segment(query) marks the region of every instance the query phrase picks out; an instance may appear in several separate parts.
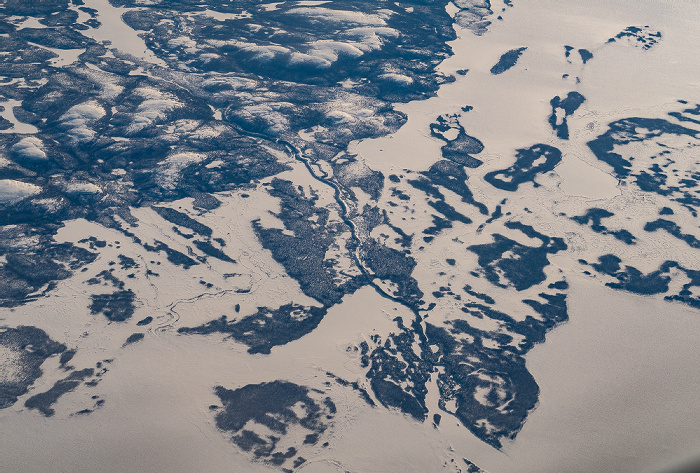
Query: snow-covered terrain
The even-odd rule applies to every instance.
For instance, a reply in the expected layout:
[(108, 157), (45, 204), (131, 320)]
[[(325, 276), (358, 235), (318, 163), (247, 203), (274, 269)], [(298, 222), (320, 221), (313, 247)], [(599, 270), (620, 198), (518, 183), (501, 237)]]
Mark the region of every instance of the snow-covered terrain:
[(2, 468), (12, 471), (108, 471), (492, 472), (658, 472), (699, 455), (700, 410), (696, 344), (700, 333), (700, 190), (700, 84), (697, 80), (700, 8), (691, 2), (462, 0), (449, 2), (290, 1), (273, 3), (170, 0), (5, 1), (0, 6), (0, 407)]

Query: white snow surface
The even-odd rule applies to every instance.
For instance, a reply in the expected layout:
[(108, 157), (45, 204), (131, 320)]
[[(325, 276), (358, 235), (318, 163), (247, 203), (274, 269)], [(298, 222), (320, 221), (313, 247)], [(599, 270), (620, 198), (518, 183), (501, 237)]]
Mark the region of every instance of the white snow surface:
[(75, 140), (79, 142), (90, 141), (95, 136), (95, 131), (89, 127), (91, 123), (103, 117), (107, 113), (97, 101), (89, 101), (73, 106), (61, 116), (59, 120), (66, 129), (67, 133)]
[(0, 104), (4, 109), (0, 114), (4, 118), (12, 123), (12, 127), (6, 130), (0, 130), (0, 133), (9, 133), (32, 134), (37, 133), (37, 128), (33, 125), (21, 122), (15, 118), (13, 109), (17, 106), (21, 106), (21, 101), (10, 99), (0, 103)]
[(157, 183), (162, 187), (166, 189), (175, 189), (183, 169), (192, 164), (199, 162), (207, 158), (204, 154), (191, 152), (184, 152), (171, 155), (164, 160), (159, 166), (157, 172)]
[(138, 132), (150, 126), (159, 120), (165, 117), (167, 112), (183, 106), (172, 94), (162, 92), (154, 88), (148, 87), (142, 87), (135, 90), (134, 93), (140, 96), (144, 99), (138, 106), (132, 118), (132, 122), (127, 129), (128, 134)]
[[(109, 41), (111, 48), (115, 48), (153, 65), (164, 67), (166, 65), (164, 61), (156, 56), (146, 45), (144, 40), (139, 36), (138, 32), (131, 28), (122, 21), (121, 16), (129, 9), (113, 7), (108, 0), (85, 0), (85, 6), (96, 9), (99, 15), (98, 19), (102, 24), (97, 29), (92, 28), (82, 33), (98, 41)], [(151, 4), (152, 2), (145, 1), (141, 4)]]
[(47, 156), (44, 150), (43, 142), (37, 137), (25, 137), (15, 144), (10, 148), (13, 153), (19, 157), (34, 160), (46, 160)]
[(33, 184), (11, 179), (0, 179), (0, 204), (9, 204), (18, 202), (26, 198), (41, 193), (41, 187)]
[(386, 19), (393, 12), (389, 11), (378, 14), (369, 14), (361, 12), (331, 9), (322, 7), (300, 7), (287, 10), (286, 14), (304, 16), (311, 19), (331, 23), (341, 24), (345, 26), (349, 25), (376, 26), (386, 26)]

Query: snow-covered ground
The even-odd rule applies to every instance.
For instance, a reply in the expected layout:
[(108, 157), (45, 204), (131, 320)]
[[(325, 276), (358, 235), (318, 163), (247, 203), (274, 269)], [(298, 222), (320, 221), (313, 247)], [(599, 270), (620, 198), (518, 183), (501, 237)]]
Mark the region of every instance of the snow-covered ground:
[[(540, 388), (539, 402), (515, 440), (505, 441), (501, 451), (488, 446), (438, 407), (439, 394), (434, 374), (427, 398), (428, 415), (442, 414), (441, 424), (420, 423), (395, 410), (367, 405), (357, 390), (341, 385), (335, 376), (366, 389), (376, 403), (357, 354), (361, 344), (396, 331), (395, 317), (413, 321), (412, 312), (366, 286), (334, 305), (313, 332), (264, 354), (248, 354), (248, 347), (219, 333), (188, 337), (176, 331), (222, 317), (246, 317), (261, 307), (278, 307), (284, 304), (318, 305), (258, 241), (250, 222), (288, 232), (279, 217), (280, 199), (266, 191), (267, 178), (245, 190), (217, 193), (221, 206), (203, 213), (189, 198), (163, 204), (207, 225), (233, 264), (213, 258), (185, 270), (172, 264), (163, 252), (147, 251), (125, 234), (82, 219), (69, 221), (56, 235), (57, 242), (74, 242), (92, 236), (107, 243), (97, 259), (44, 297), (2, 313), (2, 326), (37, 325), (55, 340), (70, 340), (77, 353), (71, 364), (83, 368), (101, 360), (109, 371), (94, 387), (81, 386), (55, 403), (56, 417), (48, 419), (23, 406), (27, 397), (45, 391), (65, 375), (55, 357), (43, 363), (44, 374), (14, 406), (0, 411), (4, 435), (0, 450), (6, 471), (152, 471), (263, 472), (272, 470), (232, 444), (228, 434), (218, 430), (209, 406), (222, 403), (212, 389), (219, 384), (229, 389), (282, 379), (330, 394), (339, 409), (321, 443), (304, 447), (302, 473), (466, 471), (464, 457), (489, 473), (652, 472), (698, 452), (700, 433), (699, 373), (697, 366), (698, 311), (654, 296), (635, 295), (606, 288), (601, 277), (583, 275), (578, 260), (595, 261), (598, 256), (613, 251), (647, 273), (669, 258), (700, 270), (700, 257), (683, 242), (662, 232), (646, 233), (642, 227), (667, 203), (685, 217), (680, 204), (621, 185), (610, 167), (596, 158), (585, 143), (602, 134), (611, 121), (632, 116), (659, 117), (680, 109), (677, 99), (700, 102), (698, 63), (700, 9), (691, 2), (666, 3), (592, 0), (513, 2), (481, 37), (456, 26), (460, 37), (451, 44), (455, 54), (439, 67), (444, 74), (456, 74), (456, 81), (442, 86), (436, 98), (395, 105), (409, 120), (396, 134), (351, 144), (360, 161), (347, 171), (365, 177), (369, 169), (403, 176), (396, 189), (413, 193), (403, 208), (391, 208), (386, 189), (375, 205), (388, 210), (391, 223), (410, 234), (428, 226), (432, 210), (423, 197), (404, 182), (440, 160), (443, 141), (431, 135), (430, 125), (442, 114), (455, 114), (466, 133), (484, 143), (484, 151), (476, 155), (485, 164), (466, 171), (475, 200), (493, 207), (506, 198), (508, 217), (491, 221), (452, 192), (445, 191), (446, 201), (475, 220), (470, 225), (455, 222), (422, 249), (411, 248), (417, 267), (413, 275), (426, 293), (448, 282), (464, 285), (464, 275), (478, 268), (477, 256), (464, 246), (491, 242), (494, 233), (504, 233), (526, 246), (537, 240), (506, 228), (505, 219), (521, 222), (566, 241), (569, 249), (550, 256), (544, 284), (561, 279), (568, 281), (569, 322), (547, 333), (547, 340), (526, 355), (526, 364)], [(517, 150), (539, 142), (557, 146), (564, 155), (558, 166), (511, 193), (488, 184), (484, 174), (511, 166)], [(137, 295), (133, 322), (152, 316), (141, 343), (123, 344), (136, 328), (87, 311), (92, 296), (114, 290), (106, 282), (96, 285), (87, 281), (106, 270)], [(122, 10), (104, 0), (84, 0), (99, 12), (102, 26), (85, 33), (139, 59), (162, 66), (139, 35), (121, 21)], [(119, 221), (144, 244), (166, 243), (168, 247), (194, 257), (191, 238), (149, 207), (129, 208), (137, 226)], [(361, 28), (360, 39), (381, 41), (386, 17), (317, 7), (327, 2), (303, 1), (284, 13)], [(277, 150), (276, 154), (291, 169), (277, 175), (314, 194), (332, 222), (342, 220), (332, 189), (312, 177), (303, 165)], [(137, 134), (183, 104), (165, 93), (145, 88), (138, 91), (143, 99), (127, 130)], [(522, 320), (527, 312), (523, 298), (536, 298), (543, 285), (522, 290), (495, 287), (483, 278), (469, 281), (475, 291), (494, 296), (494, 307)], [(587, 100), (569, 120), (570, 140), (560, 140), (547, 123), (551, 98), (578, 90)], [(570, 220), (592, 206), (612, 210), (609, 227), (629, 229), (640, 241), (630, 247)], [(58, 121), (76, 141), (92, 138), (91, 124), (107, 113), (96, 103), (85, 102), (66, 111)], [(156, 185), (175, 190), (187, 166), (204, 161), (204, 153), (176, 151), (158, 165)], [(648, 50), (606, 40), (631, 25), (646, 25), (663, 32), (663, 40)], [(0, 203), (13, 203), (41, 193), (40, 186), (13, 179), (1, 179)], [(7, 154), (34, 162), (46, 159), (46, 145), (31, 135), (16, 143)], [(353, 108), (341, 100), (328, 104), (328, 117), (347, 122), (371, 110)], [(489, 71), (504, 52), (527, 46), (515, 67), (497, 76)], [(429, 322), (440, 323), (460, 310), (451, 298), (438, 298)], [(65, 183), (67, 191), (78, 194), (102, 194), (100, 186), (78, 180)], [(320, 43), (314, 53), (331, 63), (338, 59), (340, 44)], [(383, 223), (370, 234), (395, 248), (396, 229)], [(35, 133), (37, 128), (15, 121), (10, 100), (1, 115), (14, 123), (13, 133)], [(348, 273), (358, 269), (345, 251), (325, 255)], [(564, 45), (587, 49), (595, 56), (585, 64), (573, 55), (567, 62)], [(241, 17), (205, 9), (201, 14), (222, 21)], [(94, 395), (107, 401), (87, 416), (76, 413), (94, 405)], [(138, 268), (116, 266), (121, 254), (135, 259)], [(493, 330), (493, 319), (469, 320), (482, 330)], [(65, 52), (54, 66), (68, 66), (75, 51)], [(694, 167), (687, 149), (678, 167)], [(371, 197), (356, 188), (360, 209)], [(0, 378), (14, 376), (12, 359)], [(188, 128), (185, 121), (173, 125), (172, 132)], [(280, 3), (261, 5), (274, 12)], [(317, 174), (333, 172), (327, 164)]]

